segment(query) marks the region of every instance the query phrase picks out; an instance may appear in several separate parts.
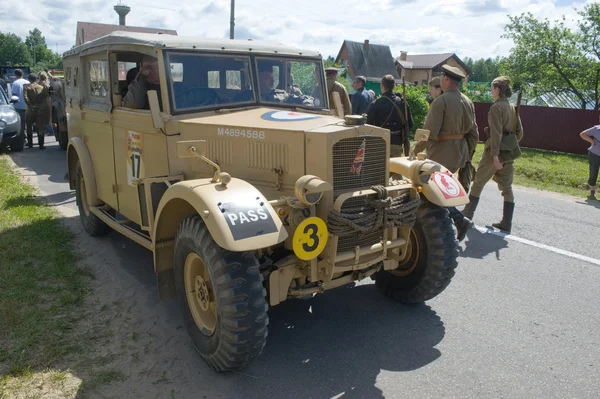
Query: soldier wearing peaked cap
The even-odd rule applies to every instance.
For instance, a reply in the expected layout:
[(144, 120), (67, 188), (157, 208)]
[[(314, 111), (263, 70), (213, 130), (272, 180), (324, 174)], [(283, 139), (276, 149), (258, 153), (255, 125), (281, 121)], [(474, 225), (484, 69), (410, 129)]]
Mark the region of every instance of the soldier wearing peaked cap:
[[(474, 105), (471, 100), (459, 91), (458, 86), (460, 81), (466, 77), (460, 69), (447, 65), (443, 65), (440, 80), (440, 86), (444, 93), (432, 102), (423, 127), (430, 131), (429, 141), (417, 145), (416, 152), (426, 149), (428, 158), (443, 165), (454, 174), (471, 160), (479, 138), (475, 115)], [(465, 217), (455, 208), (449, 208), (450, 214), (457, 228), (457, 238), (460, 242), (465, 236), (472, 223), (470, 219)]]
[(519, 144), (523, 136), (523, 130), (520, 118), (518, 114), (518, 108), (509, 103), (508, 99), (512, 94), (509, 79), (501, 75), (492, 82), (491, 92), (494, 102), (488, 114), (488, 126), (484, 129), (488, 136), (481, 159), (479, 163), (469, 198), (470, 202), (463, 210), (463, 215), (473, 218), (482, 190), (491, 177), (497, 184), (504, 199), (502, 222), (492, 224), (492, 226), (509, 233), (511, 232), (514, 209), (514, 196), (512, 188), (512, 184), (514, 173), (514, 160), (521, 154)]
[[(336, 80), (339, 70), (338, 68), (330, 67), (326, 69), (326, 84), (329, 101), (329, 108), (334, 111), (336, 116), (337, 115), (341, 117), (352, 113), (352, 108), (348, 92), (344, 86)], [(341, 109), (338, 109), (334, 98), (335, 98), (334, 93), (338, 93), (341, 104)]]
[(33, 145), (33, 132), (32, 127), (35, 122), (37, 129), (38, 144), (40, 149), (45, 149), (44, 142), (44, 137), (45, 133), (44, 128), (49, 122), (49, 115), (48, 104), (49, 92), (47, 87), (39, 84), (37, 74), (31, 73), (28, 77), (30, 84), (24, 86), (24, 99), (27, 105), (27, 111), (26, 115), (27, 129), (28, 146), (30, 149)]

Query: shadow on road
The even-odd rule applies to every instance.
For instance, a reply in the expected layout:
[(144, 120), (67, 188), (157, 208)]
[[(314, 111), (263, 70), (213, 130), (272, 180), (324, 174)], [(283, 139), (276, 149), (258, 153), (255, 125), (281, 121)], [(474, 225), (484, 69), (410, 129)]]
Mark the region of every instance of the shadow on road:
[(596, 208), (600, 208), (600, 200), (589, 197), (582, 201), (576, 201), (576, 203), (581, 204), (592, 206)]
[(459, 256), (467, 258), (483, 259), (487, 255), (494, 253), (497, 260), (500, 260), (500, 250), (508, 247), (508, 244), (505, 238), (492, 234), (485, 234), (475, 228), (471, 228), (467, 234), (468, 239), (465, 243), (465, 249), (459, 246)]
[(53, 137), (46, 137), (46, 150), (40, 151), (38, 147), (30, 148), (26, 148), (21, 152), (10, 152), (10, 157), (16, 165), (25, 170), (40, 175), (48, 175), (48, 180), (55, 183), (66, 183), (65, 176), (67, 170), (66, 151), (60, 149)]

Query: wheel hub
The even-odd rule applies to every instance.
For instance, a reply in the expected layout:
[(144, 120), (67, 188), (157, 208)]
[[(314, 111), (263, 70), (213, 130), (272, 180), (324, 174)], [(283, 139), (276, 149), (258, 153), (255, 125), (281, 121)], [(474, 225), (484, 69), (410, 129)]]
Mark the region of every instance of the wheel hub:
[(204, 311), (208, 311), (210, 303), (209, 292), (207, 285), (203, 278), (199, 276), (196, 276), (195, 287), (196, 294), (201, 308)]
[(216, 331), (217, 315), (215, 295), (208, 270), (201, 258), (197, 253), (191, 251), (186, 258), (184, 266), (184, 282), (188, 307), (196, 325), (203, 334), (210, 336)]
[(419, 243), (414, 229), (411, 229), (409, 237), (409, 242), (406, 249), (406, 255), (403, 261), (399, 263), (397, 268), (389, 271), (391, 274), (402, 277), (408, 275), (414, 271), (418, 263), (419, 259)]

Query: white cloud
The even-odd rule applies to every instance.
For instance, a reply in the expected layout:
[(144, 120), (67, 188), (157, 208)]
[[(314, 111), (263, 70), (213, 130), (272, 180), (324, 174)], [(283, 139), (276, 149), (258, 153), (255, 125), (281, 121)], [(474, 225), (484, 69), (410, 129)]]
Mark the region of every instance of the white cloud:
[[(517, 15), (523, 12), (532, 12), (536, 17), (554, 20), (566, 15), (570, 26), (575, 26), (576, 13), (572, 7), (583, 8), (584, 2), (590, 3), (594, 0), (582, 0), (570, 3), (564, 0), (373, 0), (347, 0), (343, 3), (327, 2), (320, 0), (254, 0), (237, 2), (235, 16), (236, 37), (275, 41), (319, 51), (325, 57), (331, 55), (336, 56), (344, 39), (359, 41), (369, 39), (372, 44), (388, 44), (396, 57), (401, 50), (414, 54), (455, 52), (461, 57), (491, 57), (508, 54), (511, 42), (501, 38), (504, 24), (508, 21), (507, 14)], [(112, 8), (118, 1), (92, 0), (33, 0), (27, 4), (35, 13), (5, 11), (10, 10), (24, 10), (20, 0), (6, 0), (0, 16), (4, 17), (1, 32), (13, 32), (25, 38), (29, 30), (39, 28), (45, 36), (49, 47), (62, 52), (70, 48), (75, 40), (76, 21), (118, 24), (118, 17)], [(196, 3), (186, 4), (156, 0), (126, 0), (126, 4), (132, 8), (126, 20), (128, 25), (175, 29), (181, 35), (200, 36), (225, 39), (229, 37), (229, 0), (200, 0)]]

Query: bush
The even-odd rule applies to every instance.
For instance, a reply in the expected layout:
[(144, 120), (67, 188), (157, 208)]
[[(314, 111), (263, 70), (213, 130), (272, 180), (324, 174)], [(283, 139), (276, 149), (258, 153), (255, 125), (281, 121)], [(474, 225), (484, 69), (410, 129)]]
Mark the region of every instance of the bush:
[[(426, 98), (429, 88), (427, 85), (413, 86), (406, 85), (406, 93), (407, 101), (413, 117), (413, 126), (410, 132), (410, 138), (414, 137), (414, 133), (417, 128), (422, 128), (429, 109), (429, 104)], [(403, 90), (402, 85), (398, 85), (394, 91), (402, 95)]]

